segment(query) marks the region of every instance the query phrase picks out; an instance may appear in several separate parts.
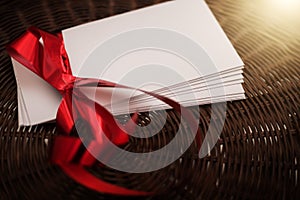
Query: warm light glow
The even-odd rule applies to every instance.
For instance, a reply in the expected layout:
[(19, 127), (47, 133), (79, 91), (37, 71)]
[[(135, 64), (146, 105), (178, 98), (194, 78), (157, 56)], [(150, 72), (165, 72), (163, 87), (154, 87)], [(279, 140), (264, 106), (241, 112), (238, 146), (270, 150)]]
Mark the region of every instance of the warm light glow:
[(262, 10), (272, 17), (279, 18), (285, 18), (286, 21), (289, 18), (299, 18), (300, 8), (300, 0), (265, 0), (264, 3), (263, 7), (262, 5)]
[(278, 6), (284, 9), (288, 8), (289, 9), (293, 9), (298, 8), (299, 10), (300, 6), (300, 0), (272, 0), (270, 1), (274, 2), (275, 6)]
[(285, 29), (297, 35), (299, 35), (300, 21), (300, 0), (258, 0), (252, 1), (249, 0), (247, 6), (244, 7), (247, 8), (251, 7), (256, 14), (256, 16), (264, 20), (266, 27), (267, 30), (269, 26), (271, 26), (281, 27), (284, 31)]
[[(239, 11), (239, 15), (243, 15), (243, 12), (248, 13), (250, 10), (252, 14), (249, 19), (245, 16), (244, 20), (251, 20), (255, 23), (257, 20), (257, 29), (261, 31), (266, 30), (266, 33), (271, 30), (272, 30), (275, 26), (276, 30), (280, 30), (283, 32), (288, 32), (290, 38), (300, 38), (300, 0), (250, 0), (246, 1), (243, 1), (243, 5)], [(252, 16), (255, 19), (251, 19)]]

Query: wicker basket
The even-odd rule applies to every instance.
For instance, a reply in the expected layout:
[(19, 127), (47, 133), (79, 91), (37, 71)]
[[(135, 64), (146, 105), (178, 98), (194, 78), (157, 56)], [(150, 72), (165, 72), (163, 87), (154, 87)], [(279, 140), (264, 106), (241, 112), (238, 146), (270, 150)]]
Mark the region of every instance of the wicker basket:
[[(300, 193), (300, 125), (299, 120), (300, 106), (300, 14), (293, 17), (293, 27), (282, 18), (270, 19), (262, 7), (268, 1), (226, 0), (209, 0), (207, 2), (245, 63), (245, 80), (246, 100), (228, 103), (227, 118), (219, 141), (210, 154), (203, 159), (199, 159), (194, 145), (177, 161), (164, 169), (149, 173), (139, 174), (127, 174), (103, 167), (95, 166), (90, 169), (91, 172), (109, 182), (126, 187), (157, 192), (155, 196), (147, 197), (151, 199), (261, 199), (265, 198), (278, 199), (300, 199)], [(57, 167), (48, 163), (48, 151), (52, 138), (56, 135), (55, 124), (47, 124), (17, 129), (17, 95), (16, 84), (10, 59), (5, 50), (5, 45), (20, 36), (29, 26), (33, 25), (53, 33), (69, 27), (160, 2), (156, 0), (103, 0), (99, 1), (87, 0), (83, 1), (73, 0), (9, 1), (5, 0), (0, 2), (1, 23), (0, 30), (0, 175), (0, 199), (88, 199), (92, 198), (105, 199), (121, 198), (97, 193), (87, 189), (70, 179)], [(136, 152), (143, 152), (163, 147), (173, 138), (178, 126), (179, 118), (175, 112), (168, 110), (168, 119), (163, 130), (154, 137), (143, 139), (131, 138), (125, 149)], [(205, 134), (210, 120), (211, 105), (200, 106), (201, 119), (199, 123), (200, 130)], [(147, 125), (150, 118), (159, 125), (161, 112), (140, 114), (139, 125)], [(126, 120), (129, 116), (120, 116), (119, 120)]]

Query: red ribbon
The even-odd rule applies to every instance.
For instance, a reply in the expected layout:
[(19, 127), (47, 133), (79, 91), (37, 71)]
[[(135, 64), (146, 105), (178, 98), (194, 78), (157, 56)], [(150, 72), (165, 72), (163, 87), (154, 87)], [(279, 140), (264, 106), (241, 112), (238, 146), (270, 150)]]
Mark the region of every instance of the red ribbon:
[[(128, 134), (121, 129), (110, 112), (100, 105), (92, 101), (88, 98), (79, 90), (73, 90), (75, 85), (79, 87), (116, 87), (120, 88), (135, 89), (129, 87), (101, 80), (91, 79), (86, 79), (73, 76), (61, 34), (53, 35), (31, 26), (27, 32), (14, 42), (7, 46), (7, 50), (11, 56), (20, 63), (45, 80), (60, 92), (62, 96), (62, 101), (59, 107), (56, 118), (56, 122), (60, 135), (55, 138), (52, 148), (51, 157), (51, 161), (61, 167), (64, 172), (74, 180), (83, 185), (98, 192), (117, 195), (135, 196), (142, 195), (151, 195), (152, 193), (127, 189), (101, 180), (87, 171), (85, 167), (94, 165), (98, 161), (88, 152), (92, 149), (100, 153), (105, 147), (101, 138), (101, 134), (105, 134), (110, 140), (114, 144), (119, 146), (127, 143), (129, 139)], [(70, 136), (70, 132), (74, 126), (74, 123), (79, 117), (89, 123), (90, 130), (94, 137), (78, 161), (74, 163), (74, 158), (82, 145), (81, 138)], [(198, 126), (198, 124), (189, 110), (181, 107), (177, 102), (162, 96), (149, 92), (137, 89), (162, 101), (174, 108), (178, 112), (182, 114), (193, 127)], [(201, 137), (198, 131), (197, 136), (197, 143), (201, 144)], [(99, 124), (103, 132), (99, 134)], [(90, 120), (95, 116), (97, 120)], [(43, 44), (39, 43), (42, 37)], [(132, 118), (136, 119), (136, 113)]]

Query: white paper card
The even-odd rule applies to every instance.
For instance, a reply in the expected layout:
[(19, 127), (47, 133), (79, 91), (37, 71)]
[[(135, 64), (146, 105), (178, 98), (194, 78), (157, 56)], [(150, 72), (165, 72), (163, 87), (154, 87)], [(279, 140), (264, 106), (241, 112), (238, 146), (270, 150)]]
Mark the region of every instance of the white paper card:
[[(195, 93), (197, 97), (197, 102), (191, 100), (182, 94), (184, 101), (180, 102), (186, 105), (202, 104), (227, 100), (236, 100), (244, 98), (244, 91), (241, 85), (243, 81), (241, 75), (241, 70), (243, 63), (235, 50), (204, 1), (200, 0), (177, 0), (156, 5), (119, 15), (78, 26), (63, 31), (63, 37), (72, 68), (73, 74), (81, 77), (98, 78), (115, 82), (119, 81), (125, 73), (142, 64), (152, 64), (152, 58), (164, 61), (158, 63), (173, 67), (172, 69), (182, 76), (184, 80), (203, 79), (207, 81), (217, 76), (214, 72), (218, 72), (220, 78), (225, 80), (226, 84), (220, 85), (212, 81), (211, 86), (200, 81), (195, 87)], [(113, 63), (107, 71), (99, 77), (99, 66), (99, 60), (106, 58), (101, 56), (99, 59), (89, 63), (88, 68), (82, 71), (82, 67), (90, 53), (106, 41), (115, 36), (128, 31), (154, 27), (160, 29), (171, 30), (181, 34), (189, 38), (199, 45), (207, 54), (198, 55), (198, 59), (201, 59), (202, 65), (196, 66), (202, 72), (201, 77), (196, 71), (188, 70), (185, 63), (169, 55), (162, 52), (158, 55), (158, 51), (137, 51), (126, 56)], [(61, 100), (59, 93), (47, 83), (16, 61), (12, 59), (18, 86), (18, 103), (19, 125), (32, 125), (50, 121), (55, 119), (57, 110)], [(143, 101), (130, 105), (132, 110), (119, 106), (112, 114), (121, 114), (137, 110), (142, 111), (146, 111), (148, 107), (152, 107), (151, 109), (169, 108), (160, 102), (152, 99), (151, 101)], [(105, 89), (99, 89), (103, 98), (97, 99), (102, 105), (107, 105), (109, 110), (111, 102), (110, 100), (111, 90)], [(212, 97), (209, 91), (209, 87), (213, 87), (224, 87), (224, 95)], [(182, 81), (174, 79), (168, 86), (181, 83)], [(189, 89), (180, 87), (173, 91), (183, 92)], [(161, 87), (155, 87), (143, 88), (148, 90), (165, 89)], [(122, 96), (126, 97), (127, 91), (123, 94), (121, 90), (118, 98), (123, 100)], [(218, 67), (216, 71), (209, 69), (214, 66)]]

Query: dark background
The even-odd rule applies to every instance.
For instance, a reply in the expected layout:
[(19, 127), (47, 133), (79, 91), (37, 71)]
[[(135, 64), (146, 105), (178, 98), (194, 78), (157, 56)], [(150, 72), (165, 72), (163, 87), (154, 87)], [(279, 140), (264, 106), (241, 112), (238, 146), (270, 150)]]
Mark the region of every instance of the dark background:
[[(126, 174), (103, 167), (95, 166), (89, 170), (103, 179), (125, 187), (150, 191), (154, 191), (158, 194), (148, 199), (267, 199), (300, 199), (299, 177), (300, 169), (300, 128), (299, 124), (300, 106), (300, 12), (282, 11), (280, 7), (272, 8), (271, 1), (223, 0), (207, 0), (208, 4), (245, 63), (245, 88), (247, 99), (242, 101), (228, 102), (227, 118), (220, 140), (211, 153), (206, 158), (199, 160), (194, 145), (178, 161), (164, 169), (149, 174)], [(5, 45), (17, 38), (30, 26), (34, 25), (49, 32), (55, 33), (66, 28), (160, 2), (152, 0), (117, 0), (57, 1), (44, 0), (40, 1), (0, 1), (0, 8), (0, 199), (107, 199), (118, 198), (88, 190), (67, 177), (58, 167), (51, 165), (48, 161), (49, 144), (57, 132), (53, 123), (17, 129), (17, 104), (16, 83), (10, 59), (5, 50)], [(143, 140), (132, 138), (126, 148), (132, 151), (147, 151), (154, 148), (160, 148), (167, 144), (178, 124), (178, 116), (173, 111), (169, 111), (169, 118), (163, 131), (155, 137)], [(198, 124), (204, 134), (210, 121), (210, 105), (201, 106), (201, 119)], [(143, 113), (140, 117), (140, 125), (150, 118)], [(151, 113), (159, 123), (160, 112)], [(119, 120), (125, 120), (127, 116), (120, 116)]]

